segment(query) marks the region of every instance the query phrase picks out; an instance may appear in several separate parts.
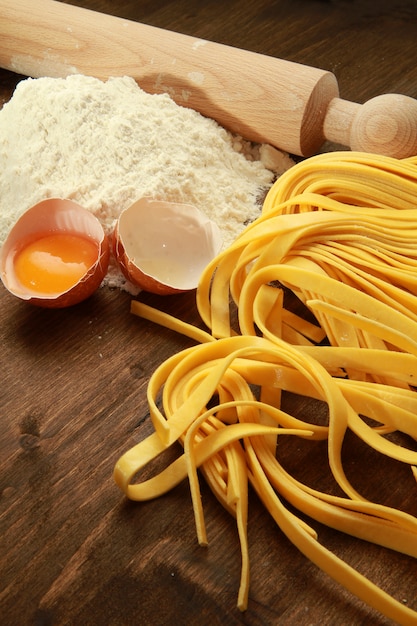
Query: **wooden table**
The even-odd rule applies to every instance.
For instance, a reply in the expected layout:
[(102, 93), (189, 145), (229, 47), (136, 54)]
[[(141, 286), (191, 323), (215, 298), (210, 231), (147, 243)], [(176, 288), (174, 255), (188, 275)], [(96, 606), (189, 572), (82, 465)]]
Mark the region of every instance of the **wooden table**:
[[(236, 607), (240, 570), (240, 555), (235, 523), (203, 484), (203, 496), (209, 539), (207, 550), (197, 545), (188, 484), (182, 484), (161, 499), (142, 504), (127, 501), (112, 481), (113, 466), (121, 454), (151, 431), (145, 394), (148, 378), (159, 363), (192, 342), (174, 333), (139, 319), (129, 313), (130, 295), (103, 288), (87, 301), (67, 310), (49, 311), (25, 305), (0, 288), (0, 408), (0, 622), (6, 626), (45, 625), (88, 625), (137, 626), (144, 624), (270, 624), (341, 625), (389, 623), (306, 560), (280, 531), (253, 494), (250, 499), (249, 534), (252, 578), (248, 611), (240, 613)], [(77, 0), (73, 4), (333, 71), (338, 79), (342, 97), (359, 103), (383, 92), (398, 92), (417, 98), (416, 38), (417, 34), (417, 5), (414, 0), (349, 2), (301, 0), (202, 2), (175, 0), (154, 2)], [(412, 559), (354, 539), (313, 523), (321, 541), (390, 593), (417, 610), (417, 566)], [(356, 486), (373, 498), (417, 514), (415, 485), (405, 468), (365, 451), (352, 435), (347, 441), (344, 460), (355, 476)], [(294, 473), (326, 488), (327, 474), (321, 445), (296, 452), (288, 460)], [(163, 298), (141, 294), (143, 300), (188, 321), (199, 324), (193, 293)], [(21, 76), (0, 70), (0, 103), (7, 101)], [(309, 409), (301, 399), (294, 400), (295, 412)]]

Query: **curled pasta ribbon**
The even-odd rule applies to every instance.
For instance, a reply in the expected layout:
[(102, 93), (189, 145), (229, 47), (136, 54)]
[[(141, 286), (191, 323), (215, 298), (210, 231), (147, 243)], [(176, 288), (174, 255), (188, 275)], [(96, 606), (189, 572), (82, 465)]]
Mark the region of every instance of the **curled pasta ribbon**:
[[(344, 210), (342, 205), (360, 208), (354, 210), (361, 213), (363, 209), (373, 207), (394, 210), (415, 208), (415, 190), (417, 183), (417, 157), (400, 160), (390, 157), (352, 151), (326, 153), (314, 156), (299, 163), (280, 176), (267, 195), (263, 207), (263, 212), (266, 213), (290, 199), (301, 194), (311, 193), (337, 200), (340, 204), (339, 210)], [(311, 210), (302, 202), (295, 211)], [(288, 210), (285, 204), (281, 207), (284, 212)]]
[[(123, 455), (115, 466), (114, 479), (126, 495), (136, 501), (160, 496), (185, 479), (189, 480), (198, 540), (204, 546), (207, 540), (198, 476), (199, 469), (221, 504), (236, 518), (242, 555), (242, 572), (237, 603), (241, 611), (247, 607), (249, 587), (249, 556), (247, 535), (248, 487), (250, 483), (279, 527), (308, 558), (366, 603), (399, 624), (416, 624), (417, 614), (321, 545), (314, 529), (303, 521), (294, 510), (340, 531), (412, 556), (417, 557), (417, 518), (402, 511), (367, 500), (346, 477), (341, 454), (346, 432), (350, 430), (371, 448), (410, 467), (413, 478), (417, 478), (417, 452), (394, 442), (385, 435), (394, 431), (417, 440), (417, 252), (417, 157), (400, 161), (387, 157), (352, 152), (323, 154), (300, 163), (279, 178), (267, 195), (261, 216), (209, 264), (202, 275), (196, 296), (197, 308), (209, 331), (201, 330), (138, 302), (132, 302), (132, 312), (192, 338), (198, 344), (174, 355), (159, 366), (149, 380), (147, 396), (154, 432)], [(314, 489), (291, 476), (279, 460), (288, 436), (326, 442), (329, 467), (341, 496)], [(281, 397), (286, 391), (317, 400), (326, 408), (327, 422), (316, 424), (312, 415), (303, 420), (282, 410)], [(157, 474), (152, 476), (152, 463), (179, 441), (184, 451)]]
[[(318, 542), (316, 533), (285, 506), (284, 499), (310, 517), (353, 535), (417, 557), (417, 520), (406, 513), (368, 501), (358, 493), (345, 476), (341, 460), (341, 450), (346, 429), (350, 427), (367, 441), (379, 436), (366, 426), (363, 416), (375, 417), (386, 397), (390, 401), (389, 419), (401, 423), (404, 414), (408, 416), (410, 432), (417, 436), (417, 424), (411, 413), (415, 403), (414, 392), (362, 383), (351, 389), (347, 381), (333, 377), (312, 356), (284, 342), (273, 342), (261, 337), (237, 336), (194, 346), (162, 364), (152, 375), (149, 386), (154, 433), (125, 453), (115, 465), (115, 481), (132, 500), (144, 500), (160, 496), (185, 478), (189, 478), (199, 543), (207, 544), (197, 472), (199, 467), (218, 500), (237, 518), (242, 554), (242, 576), (237, 606), (246, 609), (249, 585), (249, 562), (246, 529), (248, 504), (247, 483), (250, 482), (281, 529), (316, 564), (366, 602), (402, 624), (413, 613), (330, 552)], [(327, 439), (329, 464), (336, 482), (345, 493), (346, 497), (336, 497), (312, 489), (291, 477), (280, 464), (268, 438), (273, 437), (280, 451), (288, 435), (314, 440)], [(254, 396), (253, 388), (261, 382), (270, 390), (302, 392), (327, 404), (329, 422), (325, 425), (300, 420), (272, 404), (266, 404)], [(177, 441), (185, 448), (183, 454), (156, 475), (137, 483), (138, 473)], [(397, 446), (396, 457), (406, 463), (417, 464), (417, 453)], [(162, 410), (156, 405), (162, 392)]]
[[(214, 337), (220, 338), (236, 334), (256, 334), (259, 330), (271, 339), (277, 335), (277, 310), (281, 317), (279, 328), (283, 338), (293, 344), (304, 345), (326, 341), (334, 347), (342, 347), (399, 350), (416, 354), (417, 344), (417, 210), (414, 205), (417, 189), (417, 166), (410, 160), (402, 161), (359, 154), (332, 153), (315, 157), (295, 166), (276, 182), (266, 199), (262, 215), (241, 234), (232, 245), (209, 264), (203, 273), (197, 293), (197, 304), (200, 315)], [(291, 292), (313, 313), (313, 323), (308, 324), (279, 304), (278, 286)], [(366, 180), (367, 198), (362, 190), (355, 193), (354, 180)], [(233, 311), (237, 309), (237, 328), (233, 326)]]

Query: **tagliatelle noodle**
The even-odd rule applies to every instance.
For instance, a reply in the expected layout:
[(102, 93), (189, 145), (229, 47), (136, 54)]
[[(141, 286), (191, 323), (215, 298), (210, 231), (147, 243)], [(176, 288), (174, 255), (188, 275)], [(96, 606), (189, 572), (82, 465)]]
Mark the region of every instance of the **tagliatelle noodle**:
[(363, 208), (370, 207), (393, 209), (409, 209), (415, 207), (415, 187), (417, 183), (417, 157), (400, 160), (391, 157), (359, 152), (342, 151), (325, 153), (314, 156), (299, 163), (283, 174), (271, 188), (264, 201), (263, 212), (268, 213), (270, 209), (297, 195), (311, 192), (336, 199), (344, 204)]
[[(196, 346), (181, 353), (174, 366), (163, 363), (154, 374), (161, 384), (176, 380), (164, 402), (164, 414), (158, 416), (181, 439), (179, 433), (183, 432), (183, 406), (187, 406), (190, 432), (186, 431), (185, 438), (188, 442), (183, 455), (157, 476), (134, 485), (130, 482), (141, 468), (173, 443), (170, 438), (149, 455), (149, 441), (153, 442), (152, 435), (122, 456), (115, 468), (115, 478), (121, 488), (134, 500), (147, 499), (150, 495), (148, 489), (159, 478), (164, 477), (164, 490), (178, 483), (177, 469), (181, 460), (181, 474), (184, 479), (188, 475), (195, 501), (200, 501), (195, 468), (203, 468), (207, 459), (243, 438), (245, 455), (248, 462), (249, 439), (261, 446), (253, 463), (265, 466), (275, 458), (262, 435), (277, 434), (279, 443), (286, 434), (293, 433), (305, 438), (315, 431), (316, 426), (287, 417), (283, 411), (255, 402), (248, 386), (257, 381), (260, 367), (272, 372), (275, 365), (275, 385), (281, 388), (302, 390), (329, 402), (329, 455), (331, 445), (335, 447), (337, 456), (341, 443), (331, 430), (332, 421), (338, 421), (341, 413), (355, 411), (340, 392), (338, 380), (330, 376), (315, 360), (282, 342), (279, 346), (259, 337), (237, 336)], [(352, 534), (407, 553), (412, 552), (417, 539), (417, 520), (411, 516), (365, 500), (355, 493), (340, 473), (336, 461), (331, 464), (336, 479), (353, 498), (334, 498), (299, 485), (294, 503), (298, 500), (298, 508), (317, 519), (327, 519), (327, 523)], [(299, 520), (289, 513), (281, 502), (271, 505), (265, 495), (272, 478), (264, 479), (250, 466), (247, 476), (284, 532), (316, 563), (329, 574), (344, 584), (363, 599), (388, 615), (413, 615), (408, 609), (392, 599), (388, 601), (384, 592), (376, 588), (353, 569), (323, 548)], [(200, 431), (200, 425), (222, 411), (222, 404), (201, 411), (201, 385), (205, 386), (211, 378), (211, 397), (216, 395), (218, 385), (226, 386), (236, 403), (236, 424), (217, 423), (217, 418), (212, 421), (213, 430), (205, 437)], [(231, 498), (228, 480), (223, 480), (224, 490), (222, 497), (229, 510), (235, 503), (235, 514), (241, 504), (239, 497), (247, 498), (246, 488), (242, 489), (242, 466), (236, 452), (229, 452), (227, 472), (237, 472), (232, 484), (239, 486), (239, 495)], [(275, 416), (276, 425), (282, 425), (282, 429), (267, 427), (261, 423), (263, 411)], [(248, 573), (244, 573), (240, 595), (240, 608), (246, 607)], [(274, 478), (279, 493), (282, 478)], [(241, 519), (243, 524), (247, 504), (245, 502)], [(321, 439), (323, 427), (319, 427), (318, 434)], [(209, 375), (203, 377), (202, 368)], [(278, 368), (283, 376), (276, 376)], [(417, 463), (417, 452), (412, 459)], [(230, 455), (238, 465), (236, 469)], [(293, 482), (291, 489), (296, 492)], [(284, 374), (289, 369), (289, 377)], [(293, 428), (297, 422), (299, 429)]]
[(258, 290), (261, 286), (277, 279), (277, 276), (293, 290), (298, 293), (302, 290), (307, 293), (306, 304), (313, 312), (326, 313), (327, 323), (334, 319), (348, 322), (345, 329), (339, 326), (344, 334), (340, 337), (333, 331), (334, 340), (343, 345), (349, 345), (346, 339), (350, 330), (356, 327), (383, 339), (386, 345), (391, 344), (409, 353), (417, 354), (417, 326), (416, 322), (403, 313), (358, 289), (342, 283), (329, 277), (293, 264), (282, 264), (278, 266), (268, 266), (252, 273), (244, 285), (239, 298), (246, 304), (239, 308), (239, 315), (240, 327), (244, 334), (256, 335), (256, 331), (252, 318), (247, 315), (248, 308), (252, 307)]
[[(339, 582), (369, 605), (375, 608), (386, 616), (402, 624), (415, 624), (416, 613), (395, 600), (374, 584), (332, 553), (315, 541), (286, 515), (286, 509), (267, 477), (259, 458), (267, 454), (265, 448), (258, 449), (262, 446), (262, 441), (249, 442), (245, 439), (245, 445), (250, 464), (254, 477), (253, 484), (258, 494), (273, 517), (282, 530), (304, 555)], [(411, 535), (410, 539), (415, 539)]]
[(138, 301), (134, 300), (131, 303), (131, 312), (141, 317), (162, 325), (165, 327), (185, 335), (198, 342), (203, 343), (207, 341), (215, 341), (214, 337), (210, 334), (192, 325), (184, 323), (181, 320)]
[[(412, 264), (417, 265), (415, 243), (417, 236), (416, 224), (417, 212), (412, 210), (388, 216), (380, 211), (378, 220), (373, 216), (344, 216), (338, 213), (321, 212), (297, 215), (285, 215), (269, 218), (260, 219), (245, 231), (245, 235), (238, 238), (228, 254), (221, 256), (206, 268), (196, 297), (200, 314), (215, 336), (226, 336), (231, 334), (229, 315), (229, 291), (240, 310), (240, 315), (244, 316), (242, 309), (247, 303), (238, 302), (242, 284), (247, 283), (249, 272), (272, 264), (276, 265), (284, 261), (288, 264), (290, 254), (292, 263), (312, 268), (318, 273), (326, 273), (325, 269), (306, 255), (316, 256), (315, 245), (323, 256), (323, 249), (328, 241), (326, 253), (334, 255), (335, 261), (342, 256), (345, 248), (350, 246), (352, 255), (357, 241), (362, 248), (364, 239), (368, 246), (368, 255), (372, 255), (372, 245), (376, 251), (373, 271), (369, 262), (369, 277), (365, 280), (362, 268), (353, 266), (345, 268), (345, 274), (355, 272), (359, 288), (377, 289), (372, 283), (378, 282), (377, 290), (383, 285), (394, 306), (400, 306), (399, 298), (410, 316), (416, 313), (411, 307), (415, 293), (409, 294), (406, 290), (416, 291), (416, 279), (411, 272)], [(394, 248), (396, 242), (396, 270), (380, 260), (381, 249)], [(407, 254), (406, 267), (398, 267), (399, 259)], [(334, 272), (334, 264), (329, 260), (326, 267), (327, 271)], [(334, 202), (324, 199), (323, 204), (330, 208)], [(215, 308), (216, 315), (212, 315), (211, 307)], [(391, 280), (396, 280), (398, 284), (393, 286)], [(279, 281), (278, 273), (274, 280)]]
[[(317, 300), (323, 300), (323, 295), (305, 287), (285, 283), (284, 274), (290, 271), (304, 271), (306, 276), (311, 277), (319, 288), (331, 279), (331, 289), (346, 302), (364, 301), (363, 294), (372, 296), (372, 303), (380, 300), (379, 309), (386, 303), (390, 326), (396, 318), (402, 326), (407, 325), (405, 318), (416, 319), (416, 303), (417, 283), (409, 268), (413, 259), (416, 267), (417, 211), (411, 210), (388, 216), (381, 209), (378, 216), (351, 216), (325, 211), (277, 216), (254, 223), (232, 246), (230, 257), (223, 256), (205, 270), (197, 296), (199, 311), (206, 324), (212, 323), (212, 334), (216, 336), (231, 334), (230, 321), (229, 294), (231, 295), (238, 309), (240, 333), (254, 334), (253, 305), (256, 291), (261, 285), (277, 281), (292, 289), (302, 301), (310, 306)], [(332, 345), (356, 345), (360, 347), (378, 347), (378, 334), (356, 328), (333, 315), (325, 315), (323, 306), (315, 308), (314, 313)], [(368, 273), (364, 269), (353, 255), (358, 233), (361, 247), (365, 236), (368, 243), (368, 255), (372, 255), (373, 246), (378, 252), (373, 259), (374, 268), (368, 263)], [(386, 263), (380, 262), (380, 249), (395, 248), (397, 254), (395, 271)], [(343, 251), (350, 246), (351, 264), (343, 257)], [(400, 255), (409, 259), (405, 269), (399, 266)], [(324, 198), (324, 206), (330, 206), (335, 202)], [(396, 312), (404, 314), (402, 321)], [(327, 302), (329, 313), (332, 302)], [(350, 294), (343, 293), (350, 287)], [(303, 284), (310, 283), (307, 277)]]
[[(334, 379), (345, 399), (349, 402), (348, 415), (348, 422), (349, 428), (371, 447), (386, 455), (411, 465), (417, 464), (417, 452), (392, 443), (379, 435), (398, 430), (417, 440), (417, 419), (416, 415), (417, 401), (414, 392), (384, 385), (372, 384), (354, 380)], [(296, 372), (281, 366), (279, 378), (280, 389), (319, 399), (313, 387), (308, 385), (307, 381)], [(274, 377), (277, 378), (276, 369), (264, 365), (262, 368), (252, 368), (250, 378), (251, 384), (259, 384), (262, 380), (266, 385), (274, 386)], [(370, 428), (358, 415), (363, 415), (382, 425)], [(373, 351), (373, 357), (383, 358), (383, 353)]]
[[(242, 557), (242, 572), (237, 605), (242, 611), (247, 607), (249, 584), (247, 528), (248, 480), (282, 530), (306, 556), (362, 600), (399, 624), (416, 624), (417, 614), (383, 591), (319, 543), (316, 532), (285, 505), (284, 500), (309, 517), (341, 531), (409, 555), (417, 557), (417, 519), (408, 513), (365, 499), (346, 478), (340, 451), (348, 428), (376, 451), (409, 466), (416, 479), (417, 452), (385, 437), (394, 430), (417, 440), (417, 403), (414, 387), (417, 374), (416, 273), (417, 214), (415, 209), (417, 157), (401, 161), (359, 153), (329, 153), (302, 162), (279, 179), (266, 198), (262, 215), (204, 270), (197, 293), (197, 306), (208, 333), (138, 303), (132, 303), (132, 312), (201, 342), (164, 361), (151, 376), (148, 387), (148, 402), (155, 432), (123, 455), (115, 466), (115, 480), (129, 498), (139, 500), (157, 497), (188, 476), (190, 483), (198, 540), (204, 546), (207, 542), (197, 469), (201, 471), (216, 497), (237, 520)], [(289, 434), (311, 441), (326, 440), (329, 467), (343, 497), (319, 491), (292, 478), (278, 460)], [(327, 424), (314, 424), (291, 415), (281, 409), (281, 393), (288, 391), (314, 399), (327, 406)], [(146, 466), (176, 442), (182, 443), (184, 453), (153, 477)], [(291, 291), (315, 317), (311, 322), (286, 309), (286, 298)], [(233, 327), (233, 307), (237, 313), (238, 328)], [(144, 479), (138, 483), (138, 472), (144, 472)]]

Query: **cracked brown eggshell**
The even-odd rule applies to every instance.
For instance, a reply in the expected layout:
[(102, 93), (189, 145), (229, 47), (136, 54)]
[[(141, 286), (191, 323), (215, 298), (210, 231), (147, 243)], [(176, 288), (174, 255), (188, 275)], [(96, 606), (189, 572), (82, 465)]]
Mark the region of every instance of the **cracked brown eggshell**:
[[(10, 231), (6, 240), (2, 247), (0, 257), (1, 279), (4, 285), (9, 292), (19, 298), (32, 304), (48, 308), (62, 308), (76, 304), (84, 300), (97, 290), (107, 272), (110, 254), (110, 247), (109, 240), (99, 220), (89, 211), (71, 200), (58, 198), (49, 198), (39, 202), (22, 214)], [(80, 280), (70, 288), (60, 292), (50, 294), (32, 290), (21, 284), (16, 275), (15, 268), (16, 255), (27, 245), (46, 235), (55, 233), (64, 234), (72, 234), (89, 239), (95, 243), (97, 250), (95, 262), (90, 266)]]
[(114, 255), (124, 275), (131, 283), (145, 291), (161, 295), (167, 295), (196, 289), (203, 269), (220, 251), (222, 244), (222, 237), (219, 227), (199, 210), (191, 205), (151, 199), (146, 197), (141, 199), (122, 211), (116, 223), (113, 234), (113, 249)]

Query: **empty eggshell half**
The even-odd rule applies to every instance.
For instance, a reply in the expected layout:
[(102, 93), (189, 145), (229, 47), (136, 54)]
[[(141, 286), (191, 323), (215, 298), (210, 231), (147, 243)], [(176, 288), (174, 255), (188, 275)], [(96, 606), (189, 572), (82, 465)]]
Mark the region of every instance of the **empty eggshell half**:
[[(2, 282), (9, 292), (21, 299), (36, 305), (51, 308), (60, 308), (76, 304), (90, 296), (100, 285), (108, 269), (110, 250), (109, 241), (99, 220), (89, 211), (71, 200), (56, 198), (48, 198), (31, 207), (20, 217), (11, 230), (1, 250), (0, 265)], [(87, 263), (73, 265), (81, 268), (82, 273), (72, 284), (61, 289), (55, 288), (53, 282), (51, 289), (37, 286), (33, 287), (36, 283), (24, 284), (17, 270), (20, 253), (43, 238), (52, 238), (58, 235), (74, 236), (73, 241), (88, 242), (90, 253)], [(43, 284), (48, 280), (48, 270), (44, 271)], [(59, 257), (52, 256), (52, 262)]]
[(163, 295), (195, 289), (198, 284), (202, 271), (221, 249), (222, 239), (219, 227), (199, 210), (192, 205), (156, 200), (145, 197), (132, 204), (121, 213), (115, 225), (113, 243), (113, 251), (123, 273), (128, 280), (145, 291)]

